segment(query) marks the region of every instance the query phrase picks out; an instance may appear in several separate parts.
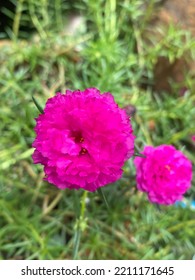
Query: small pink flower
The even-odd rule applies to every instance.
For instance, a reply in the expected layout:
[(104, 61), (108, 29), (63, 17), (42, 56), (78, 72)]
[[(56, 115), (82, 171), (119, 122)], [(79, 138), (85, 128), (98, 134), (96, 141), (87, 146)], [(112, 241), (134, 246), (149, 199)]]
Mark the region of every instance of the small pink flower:
[(44, 171), (46, 175), (45, 180), (55, 185), (61, 189), (67, 188), (76, 189), (82, 188), (89, 191), (94, 191), (98, 188), (118, 180), (122, 175), (124, 162), (132, 156), (134, 152), (134, 137), (133, 132), (129, 118), (124, 110), (120, 109), (114, 100), (113, 96), (109, 93), (100, 94), (99, 90), (95, 88), (89, 88), (83, 91), (78, 90), (74, 91), (67, 90), (65, 94), (58, 93), (55, 97), (49, 99), (46, 104), (44, 111), (36, 120), (37, 123), (35, 129), (37, 136), (32, 146), (36, 148), (33, 155), (34, 164), (41, 163), (44, 167)]
[(194, 142), (195, 140), (195, 136), (194, 134), (191, 138)]
[(181, 200), (183, 195), (190, 187), (192, 176), (192, 164), (182, 152), (177, 150), (173, 146), (169, 145), (161, 145), (157, 147), (147, 146), (144, 149), (143, 154), (146, 155), (146, 158), (137, 157), (134, 161), (136, 167), (137, 173), (136, 179), (138, 189), (144, 192), (147, 192), (149, 200), (154, 203), (170, 205), (169, 204), (174, 204), (177, 200)]

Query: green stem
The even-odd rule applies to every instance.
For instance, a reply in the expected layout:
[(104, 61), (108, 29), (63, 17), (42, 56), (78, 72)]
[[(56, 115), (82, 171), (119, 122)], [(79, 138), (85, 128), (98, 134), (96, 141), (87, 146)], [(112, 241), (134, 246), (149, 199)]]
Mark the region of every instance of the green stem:
[(136, 148), (137, 152), (140, 152), (140, 149), (136, 143), (134, 141), (134, 147)]
[(86, 206), (87, 191), (84, 191), (81, 202), (81, 218), (84, 219), (85, 212)]
[(16, 7), (16, 11), (13, 23), (13, 32), (15, 36), (16, 39), (18, 36), (19, 29), (21, 17), (22, 16), (23, 2), (25, 0), (19, 0)]
[(153, 145), (153, 143), (150, 135), (147, 129), (145, 129), (145, 127), (140, 116), (136, 115), (135, 114), (135, 119), (140, 128), (140, 129), (142, 132), (147, 142), (147, 144), (151, 145), (152, 147)]
[(134, 156), (136, 156), (146, 158), (146, 156), (145, 155), (140, 153), (140, 150), (136, 143), (134, 143), (135, 151), (133, 155)]
[(62, 5), (61, 0), (56, 0), (55, 3), (55, 12), (56, 22), (59, 30), (61, 30), (63, 27), (62, 10), (62, 6), (61, 8)]
[(137, 156), (140, 157), (145, 158), (147, 157), (143, 154), (136, 152), (134, 152), (133, 156)]
[(76, 226), (74, 238), (73, 258), (75, 261), (77, 258), (79, 248), (81, 235), (82, 231), (84, 231), (86, 225), (85, 222), (85, 215), (86, 205), (87, 191), (84, 191), (83, 195), (81, 199), (81, 203), (80, 216), (79, 218), (76, 222)]
[(160, 212), (161, 212), (161, 208), (159, 204), (155, 203), (154, 206), (155, 204), (156, 209)]
[(31, 18), (32, 22), (37, 30), (41, 38), (44, 40), (47, 38), (47, 35), (38, 17), (37, 12), (35, 8), (37, 8), (36, 3), (35, 5), (35, 1), (29, 1), (29, 11)]
[(79, 227), (79, 225), (78, 225), (75, 233), (74, 242), (73, 256), (73, 260), (76, 260), (77, 258), (79, 246), (80, 243), (81, 231)]
[(102, 188), (98, 188), (97, 191), (98, 193), (102, 198), (103, 199), (108, 210), (110, 210), (109, 205), (105, 196), (102, 190)]

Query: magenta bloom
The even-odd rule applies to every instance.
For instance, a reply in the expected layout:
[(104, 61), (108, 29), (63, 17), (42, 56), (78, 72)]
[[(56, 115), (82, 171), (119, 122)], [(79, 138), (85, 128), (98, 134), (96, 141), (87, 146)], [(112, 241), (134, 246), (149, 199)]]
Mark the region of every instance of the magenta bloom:
[(157, 147), (147, 146), (144, 149), (143, 154), (147, 156), (144, 158), (137, 157), (134, 161), (137, 171), (137, 178), (136, 176), (138, 190), (139, 189), (144, 192), (147, 192), (149, 200), (154, 203), (170, 205), (169, 204), (174, 204), (177, 200), (181, 200), (183, 195), (190, 187), (192, 176), (192, 164), (182, 152), (177, 150), (173, 146), (169, 145), (161, 145)]
[(195, 136), (194, 134), (191, 138), (194, 142), (195, 140)]
[(36, 148), (33, 155), (34, 164), (40, 163), (44, 166), (45, 178), (48, 182), (52, 183), (61, 189), (67, 188), (76, 189), (82, 188), (89, 191), (94, 191), (98, 188), (117, 180), (122, 176), (124, 162), (134, 154), (134, 137), (129, 118), (124, 110), (120, 109), (114, 100), (113, 96), (109, 93), (100, 94), (99, 90), (95, 88), (89, 88), (83, 91), (78, 90), (74, 91), (67, 90), (65, 94), (58, 93), (55, 97), (49, 99), (46, 104), (44, 111), (36, 120), (37, 123), (35, 129), (37, 135), (32, 147)]

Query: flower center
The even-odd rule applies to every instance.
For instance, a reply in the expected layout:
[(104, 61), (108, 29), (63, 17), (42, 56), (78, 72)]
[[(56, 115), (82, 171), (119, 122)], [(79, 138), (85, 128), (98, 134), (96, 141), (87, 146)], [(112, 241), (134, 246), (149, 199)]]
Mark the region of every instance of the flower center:
[(169, 165), (165, 165), (165, 167), (169, 172), (171, 169)]
[(87, 150), (85, 148), (81, 148), (80, 155), (83, 155), (87, 153)]
[(78, 144), (81, 148), (80, 153), (79, 151), (79, 155), (86, 155), (84, 154), (88, 153), (87, 149), (83, 147), (82, 146), (83, 141), (84, 143), (84, 139), (81, 132), (79, 131), (72, 131), (71, 133), (71, 137), (74, 141), (77, 145)]
[(71, 134), (71, 136), (75, 143), (83, 143), (84, 142), (84, 138), (82, 136), (81, 132), (77, 131), (73, 131)]

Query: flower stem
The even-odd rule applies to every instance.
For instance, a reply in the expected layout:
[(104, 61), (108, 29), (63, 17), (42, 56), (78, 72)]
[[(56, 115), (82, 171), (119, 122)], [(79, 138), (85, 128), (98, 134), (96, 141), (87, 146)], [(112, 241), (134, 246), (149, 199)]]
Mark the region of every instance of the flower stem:
[(97, 191), (98, 193), (102, 198), (103, 199), (108, 210), (110, 210), (109, 205), (105, 196), (102, 190), (102, 188), (98, 188)]
[(161, 212), (161, 208), (159, 204), (157, 203), (155, 203), (155, 206), (158, 211)]
[(81, 202), (81, 216), (83, 220), (84, 218), (85, 213), (86, 205), (87, 191), (84, 191)]
[(86, 224), (85, 214), (86, 206), (87, 191), (84, 191), (83, 195), (81, 199), (80, 215), (79, 219), (77, 219), (75, 227), (74, 243), (73, 254), (73, 259), (75, 260), (77, 259), (78, 253), (80, 242), (81, 234), (85, 229), (87, 225)]
[(136, 156), (146, 158), (146, 156), (145, 155), (140, 153), (140, 150), (136, 143), (134, 143), (135, 151), (133, 155), (135, 157)]
[(73, 260), (76, 260), (77, 258), (78, 251), (80, 242), (81, 232), (80, 228), (78, 227), (77, 227), (74, 238), (74, 243), (73, 256)]
[(140, 157), (145, 158), (147, 157), (143, 154), (136, 152), (132, 155), (135, 157), (137, 156)]

